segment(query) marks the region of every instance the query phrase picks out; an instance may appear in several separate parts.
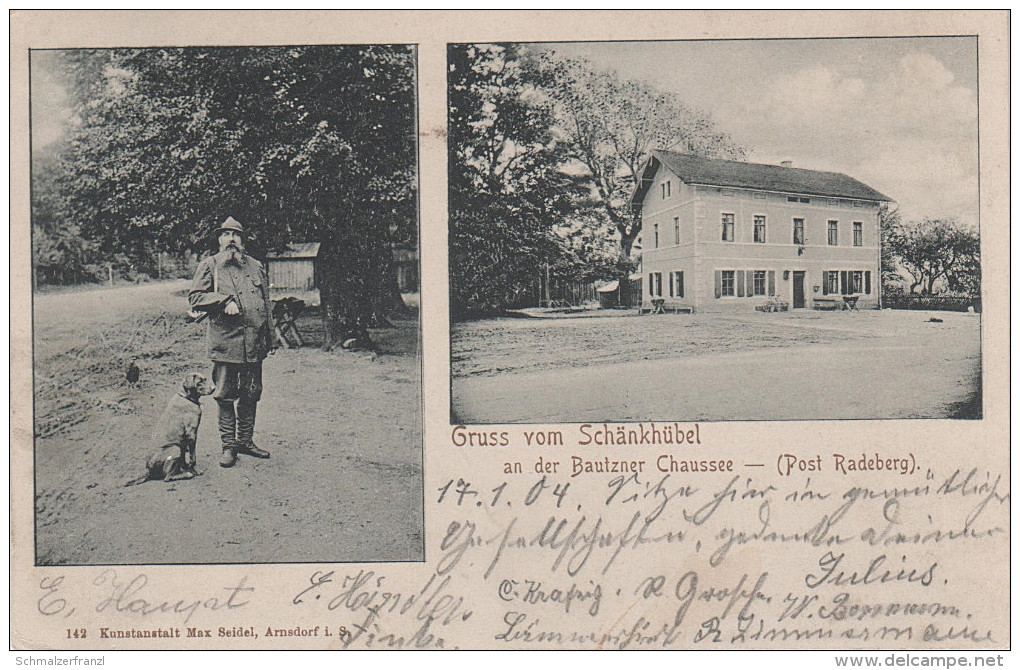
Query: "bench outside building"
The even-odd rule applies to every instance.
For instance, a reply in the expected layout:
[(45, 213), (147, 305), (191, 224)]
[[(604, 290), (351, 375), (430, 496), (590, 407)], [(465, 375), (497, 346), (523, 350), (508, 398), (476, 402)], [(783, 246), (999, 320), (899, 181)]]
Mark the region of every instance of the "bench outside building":
[(642, 311), (781, 311), (785, 309), (863, 309), (880, 307), (880, 246), (879, 207), (891, 199), (859, 181), (841, 173), (799, 169), (785, 163), (779, 166), (703, 158), (666, 151), (655, 151), (645, 166), (631, 202), (642, 216)]

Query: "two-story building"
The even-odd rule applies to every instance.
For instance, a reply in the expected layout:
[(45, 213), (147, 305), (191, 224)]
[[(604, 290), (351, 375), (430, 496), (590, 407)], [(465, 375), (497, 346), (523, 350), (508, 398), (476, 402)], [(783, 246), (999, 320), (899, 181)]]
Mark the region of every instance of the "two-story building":
[(642, 306), (649, 307), (654, 299), (662, 299), (666, 307), (688, 308), (695, 311), (752, 310), (772, 299), (788, 303), (790, 308), (842, 307), (846, 295), (860, 308), (879, 307), (881, 287), (879, 206), (890, 198), (844, 174), (793, 168), (788, 163), (778, 166), (697, 157), (668, 151), (655, 151), (645, 166), (631, 202), (642, 216)]

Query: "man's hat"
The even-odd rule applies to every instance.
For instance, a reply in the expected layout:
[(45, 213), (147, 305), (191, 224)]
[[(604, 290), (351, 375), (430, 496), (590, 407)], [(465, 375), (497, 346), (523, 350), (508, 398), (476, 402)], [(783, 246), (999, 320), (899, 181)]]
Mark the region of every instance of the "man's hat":
[(245, 234), (242, 224), (232, 217), (228, 217), (218, 228), (218, 233), (227, 230), (233, 231), (241, 235)]

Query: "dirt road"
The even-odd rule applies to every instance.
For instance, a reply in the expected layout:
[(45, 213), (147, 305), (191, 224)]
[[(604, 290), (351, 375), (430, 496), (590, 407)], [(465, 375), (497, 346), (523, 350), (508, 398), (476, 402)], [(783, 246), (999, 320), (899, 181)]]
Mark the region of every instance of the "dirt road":
[[(421, 560), (423, 553), (419, 367), (416, 321), (401, 322), (398, 328), (374, 332), (383, 354), (324, 352), (315, 348), (282, 351), (264, 363), (264, 397), (259, 406), (256, 442), (273, 454), (266, 462), (243, 456), (233, 469), (219, 469), (215, 403), (206, 397), (198, 442), (200, 478), (176, 483), (151, 482), (126, 489), (122, 484), (142, 471), (142, 453), (154, 421), (188, 369), (208, 372), (203, 326), (185, 322), (184, 283), (166, 283), (80, 293), (36, 296), (36, 551), (39, 564), (149, 564), (383, 561)], [(123, 380), (123, 357), (137, 354), (143, 375), (137, 388), (128, 386)], [(301, 325), (314, 330), (313, 321)]]
[[(488, 331), (496, 341), (490, 349), (475, 335), (454, 343), (455, 365), (471, 373), (453, 379), (453, 412), (455, 420), (466, 423), (658, 420), (776, 420), (914, 418), (972, 416), (980, 411), (980, 321), (976, 315), (940, 313), (941, 323), (929, 322), (931, 313), (886, 311), (773, 318), (780, 315), (648, 317), (616, 320), (609, 329), (633, 328), (634, 338), (602, 337), (600, 346), (589, 355), (585, 343), (599, 336), (599, 319), (584, 319), (568, 325), (531, 320), (517, 323), (518, 329), (504, 336)], [(519, 348), (516, 359), (504, 355), (512, 346)], [(786, 341), (776, 341), (776, 328), (786, 332)], [(506, 365), (516, 365), (519, 371), (504, 372)], [(620, 362), (604, 362), (614, 352)], [(485, 331), (485, 325), (474, 325), (474, 333)]]

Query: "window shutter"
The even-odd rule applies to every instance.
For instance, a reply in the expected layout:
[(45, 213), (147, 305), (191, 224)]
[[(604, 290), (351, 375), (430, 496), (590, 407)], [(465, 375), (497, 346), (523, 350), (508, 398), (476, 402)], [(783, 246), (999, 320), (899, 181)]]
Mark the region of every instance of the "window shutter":
[(649, 296), (654, 296), (654, 275), (651, 273), (649, 273), (648, 278), (648, 290)]
[(674, 298), (674, 272), (669, 272), (669, 296)]
[(822, 271), (822, 291), (823, 295), (828, 295), (829, 291), (829, 283), (828, 279), (829, 271)]
[(678, 283), (677, 292), (679, 297), (682, 298), (684, 297), (684, 275), (683, 271), (677, 272), (677, 285)]
[(754, 271), (746, 271), (746, 295), (750, 297), (754, 295)]
[(745, 294), (744, 289), (744, 275), (746, 274), (741, 270), (737, 272), (736, 278), (737, 290), (737, 296), (742, 298)]
[(721, 271), (716, 269), (715, 274), (715, 298), (720, 298), (722, 293), (722, 284)]
[(849, 285), (848, 280), (849, 279), (847, 271), (840, 271), (840, 289), (842, 295), (847, 295), (852, 293), (852, 287)]
[(865, 271), (864, 278), (864, 284), (865, 294), (871, 295), (871, 271)]
[(768, 273), (768, 296), (775, 296), (775, 276), (776, 274), (774, 270), (770, 270)]

